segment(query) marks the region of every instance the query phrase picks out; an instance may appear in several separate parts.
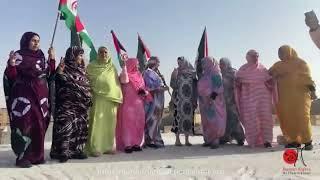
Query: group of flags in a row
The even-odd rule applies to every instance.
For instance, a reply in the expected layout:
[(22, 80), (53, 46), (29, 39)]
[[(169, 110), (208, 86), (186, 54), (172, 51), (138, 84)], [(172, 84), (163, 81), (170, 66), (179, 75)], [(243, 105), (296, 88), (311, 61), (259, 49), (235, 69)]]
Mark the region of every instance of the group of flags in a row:
[[(66, 25), (71, 31), (71, 45), (82, 45), (84, 42), (90, 49), (90, 61), (96, 59), (97, 53), (91, 38), (90, 37), (79, 17), (77, 12), (78, 0), (60, 0), (59, 4), (59, 8), (60, 18), (65, 21)], [(138, 35), (138, 47), (137, 58), (139, 61), (140, 69), (141, 73), (145, 68), (146, 63), (151, 55), (150, 51), (146, 46), (139, 34)], [(208, 56), (208, 46), (207, 39), (206, 28), (205, 28), (198, 47), (197, 64), (199, 64), (199, 61), (204, 57)], [(123, 63), (121, 56), (124, 53), (126, 53), (126, 50), (117, 37), (114, 31), (111, 31), (115, 48), (117, 53), (118, 59), (121, 66)], [(197, 66), (197, 72), (201, 72), (201, 66)]]

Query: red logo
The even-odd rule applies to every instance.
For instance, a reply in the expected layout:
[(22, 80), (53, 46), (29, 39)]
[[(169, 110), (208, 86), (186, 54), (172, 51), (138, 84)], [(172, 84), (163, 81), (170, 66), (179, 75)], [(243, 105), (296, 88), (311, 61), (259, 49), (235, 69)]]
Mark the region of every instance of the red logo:
[(72, 1), (71, 7), (73, 11), (77, 10), (78, 5), (78, 1), (77, 0), (73, 2)]
[(298, 159), (298, 155), (297, 151), (296, 151), (292, 149), (286, 149), (283, 154), (283, 160), (288, 164), (295, 164)]

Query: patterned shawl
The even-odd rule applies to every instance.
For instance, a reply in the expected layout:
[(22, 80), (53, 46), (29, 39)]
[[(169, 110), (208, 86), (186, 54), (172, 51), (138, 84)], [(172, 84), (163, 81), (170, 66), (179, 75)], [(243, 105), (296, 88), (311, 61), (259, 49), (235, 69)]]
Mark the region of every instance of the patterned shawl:
[[(74, 99), (69, 99), (69, 100), (74, 102), (74, 101), (78, 102), (79, 101), (85, 105), (85, 106), (89, 106), (91, 103), (91, 95), (89, 81), (86, 75), (84, 63), (80, 65), (76, 63), (75, 59), (79, 54), (83, 53), (83, 49), (79, 47), (75, 46), (71, 46), (73, 47), (68, 48), (65, 58), (65, 66), (62, 77), (65, 83), (58, 87), (60, 89), (57, 93), (58, 95), (56, 96), (66, 96), (69, 98), (76, 98)], [(72, 95), (71, 96), (72, 93), (77, 93)]]

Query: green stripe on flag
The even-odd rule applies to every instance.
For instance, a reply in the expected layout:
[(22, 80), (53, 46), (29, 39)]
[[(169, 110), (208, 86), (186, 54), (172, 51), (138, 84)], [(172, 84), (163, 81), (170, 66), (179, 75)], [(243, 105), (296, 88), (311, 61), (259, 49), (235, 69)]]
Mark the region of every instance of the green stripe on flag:
[(67, 27), (70, 29), (74, 26), (75, 26), (75, 17), (73, 13), (69, 10), (67, 6), (62, 6), (60, 10), (61, 11), (61, 15), (64, 19)]
[(79, 34), (83, 42), (91, 49), (90, 54), (90, 61), (95, 60), (97, 57), (97, 53), (94, 46), (92, 41), (91, 40), (91, 39), (86, 31), (81, 31), (83, 32), (79, 32), (81, 33)]

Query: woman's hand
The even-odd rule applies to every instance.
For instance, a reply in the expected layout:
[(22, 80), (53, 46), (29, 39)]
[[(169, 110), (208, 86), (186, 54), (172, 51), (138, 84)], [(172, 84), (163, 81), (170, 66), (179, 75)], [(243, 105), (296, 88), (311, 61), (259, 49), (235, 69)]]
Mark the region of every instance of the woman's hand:
[(55, 59), (55, 52), (53, 47), (50, 47), (48, 51), (49, 59)]
[(138, 95), (143, 97), (147, 96), (147, 94), (148, 92), (143, 89), (141, 89), (138, 91)]
[(163, 86), (159, 88), (161, 89), (159, 90), (164, 91), (169, 91), (169, 87), (167, 86)]
[(9, 63), (11, 66), (15, 66), (16, 62), (16, 58), (17, 59), (14, 51), (12, 50), (9, 54)]
[(121, 60), (124, 62), (126, 62), (128, 59), (128, 55), (125, 53), (124, 53), (119, 56), (121, 56)]
[(65, 58), (61, 57), (59, 65), (57, 71), (59, 74), (63, 74), (64, 69), (65, 69), (64, 59)]
[(215, 100), (218, 95), (216, 92), (212, 92), (210, 96), (211, 99), (214, 100)]

